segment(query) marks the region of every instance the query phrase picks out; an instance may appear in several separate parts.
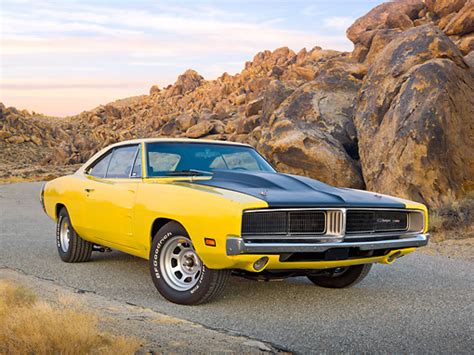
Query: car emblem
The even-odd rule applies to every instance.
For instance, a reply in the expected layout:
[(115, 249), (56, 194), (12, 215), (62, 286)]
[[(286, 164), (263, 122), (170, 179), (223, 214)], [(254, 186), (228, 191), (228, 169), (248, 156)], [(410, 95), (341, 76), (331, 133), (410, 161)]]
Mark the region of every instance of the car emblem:
[(268, 190), (265, 189), (265, 190), (260, 191), (260, 195), (265, 196), (267, 196)]

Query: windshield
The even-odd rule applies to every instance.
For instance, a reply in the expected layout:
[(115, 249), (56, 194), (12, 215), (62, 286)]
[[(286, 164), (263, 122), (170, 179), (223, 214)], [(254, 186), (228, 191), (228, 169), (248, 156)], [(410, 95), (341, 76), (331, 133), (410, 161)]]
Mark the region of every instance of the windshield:
[(181, 173), (184, 175), (194, 175), (210, 173), (215, 170), (228, 170), (259, 171), (276, 172), (267, 161), (252, 148), (244, 146), (206, 143), (146, 143), (146, 149), (147, 171), (149, 177), (177, 175)]

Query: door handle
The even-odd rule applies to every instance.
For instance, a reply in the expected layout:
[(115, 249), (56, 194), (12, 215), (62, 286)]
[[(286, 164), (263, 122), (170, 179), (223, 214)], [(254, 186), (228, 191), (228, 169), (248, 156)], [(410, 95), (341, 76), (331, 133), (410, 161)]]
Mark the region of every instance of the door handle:
[(84, 191), (88, 193), (92, 192), (96, 189), (86, 188), (85, 188)]

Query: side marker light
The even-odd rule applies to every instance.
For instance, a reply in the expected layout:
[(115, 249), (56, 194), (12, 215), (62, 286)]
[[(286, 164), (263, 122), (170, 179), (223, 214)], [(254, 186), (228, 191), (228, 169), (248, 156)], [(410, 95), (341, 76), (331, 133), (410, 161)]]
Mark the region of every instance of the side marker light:
[(209, 238), (205, 238), (205, 245), (215, 247), (216, 245), (216, 241), (213, 239)]

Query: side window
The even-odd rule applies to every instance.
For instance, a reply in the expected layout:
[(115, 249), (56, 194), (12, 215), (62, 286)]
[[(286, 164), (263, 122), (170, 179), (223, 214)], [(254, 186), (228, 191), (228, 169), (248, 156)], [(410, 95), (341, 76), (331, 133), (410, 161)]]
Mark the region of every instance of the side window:
[(88, 172), (87, 173), (92, 176), (96, 177), (103, 178), (106, 176), (107, 170), (112, 154), (110, 151), (109, 153), (108, 153), (93, 164), (92, 168), (89, 168)]
[(131, 146), (119, 147), (114, 149), (107, 172), (106, 177), (109, 178), (129, 178), (130, 174), (134, 160), (137, 149), (137, 145), (133, 145)]
[(214, 169), (230, 169), (253, 170), (260, 170), (257, 160), (248, 152), (236, 152), (238, 153), (224, 154), (216, 158), (212, 163), (210, 167)]
[(135, 158), (135, 162), (134, 163), (132, 172), (131, 177), (136, 178), (138, 178), (142, 176), (142, 163), (141, 148), (141, 144), (138, 149), (138, 151)]
[(153, 176), (155, 172), (172, 171), (176, 170), (176, 168), (181, 158), (181, 156), (177, 154), (157, 152), (150, 151), (152, 152), (148, 152), (148, 175)]

